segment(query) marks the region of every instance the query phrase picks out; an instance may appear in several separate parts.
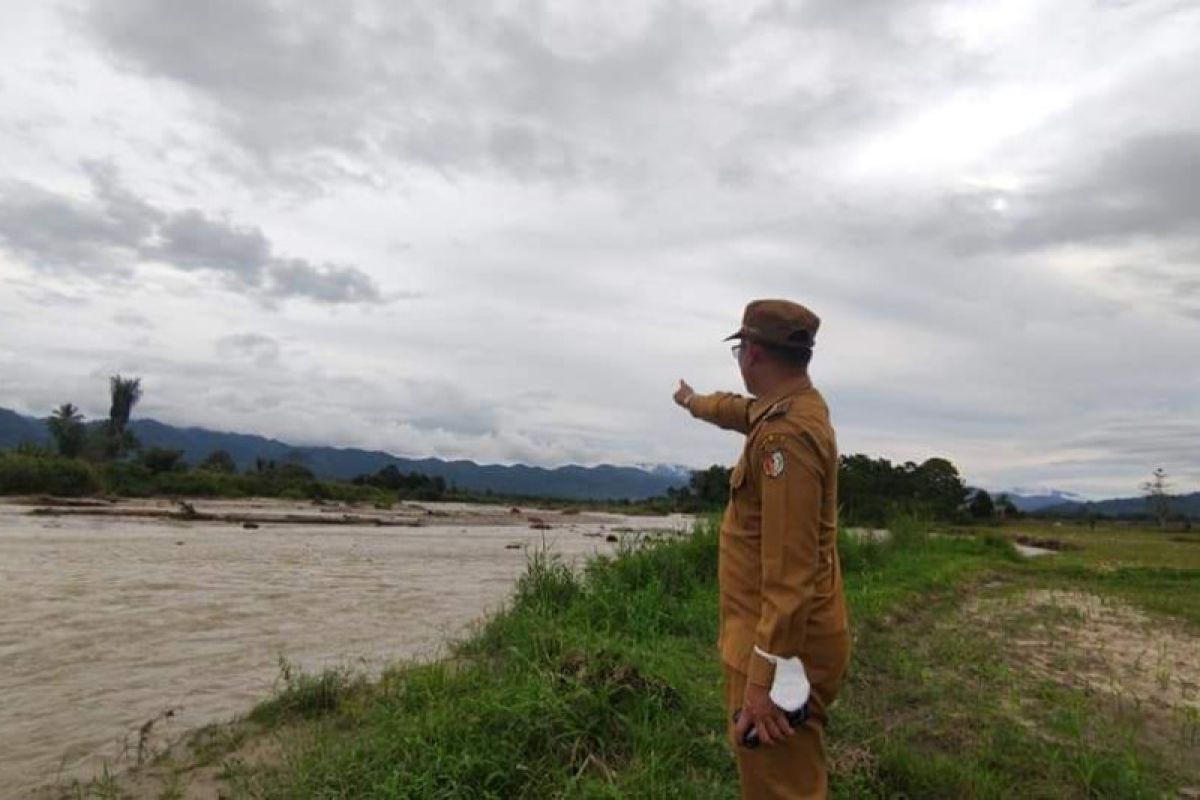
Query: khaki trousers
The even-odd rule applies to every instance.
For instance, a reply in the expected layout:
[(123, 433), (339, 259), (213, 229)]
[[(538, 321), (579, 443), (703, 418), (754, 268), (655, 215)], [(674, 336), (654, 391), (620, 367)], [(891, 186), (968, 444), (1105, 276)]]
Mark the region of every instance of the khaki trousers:
[[(782, 743), (769, 747), (761, 745), (754, 749), (734, 745), (740, 780), (742, 800), (824, 800), (828, 795), (828, 773), (824, 731), (827, 711), (837, 694), (849, 661), (849, 639), (843, 634), (827, 643), (827, 647), (819, 648), (827, 663), (806, 665), (812, 685), (809, 719)], [(725, 702), (727, 713), (727, 739), (732, 742), (732, 714), (742, 707), (747, 675), (725, 664)]]

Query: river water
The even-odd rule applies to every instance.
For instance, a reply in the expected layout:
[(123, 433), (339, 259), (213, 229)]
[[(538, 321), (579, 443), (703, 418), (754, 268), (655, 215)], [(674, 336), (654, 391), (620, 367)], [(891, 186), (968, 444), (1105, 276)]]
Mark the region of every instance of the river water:
[(572, 560), (613, 549), (604, 536), (627, 528), (682, 530), (688, 522), (680, 517), (650, 520), (598, 514), (557, 518), (550, 530), (535, 530), (507, 509), (431, 505), (421, 528), (275, 524), (248, 531), (238, 525), (148, 519), (29, 516), (29, 507), (0, 503), (0, 797), (23, 797), (38, 785), (94, 776), (106, 766), (119, 771), (134, 762), (140, 727), (154, 719), (153, 740), (165, 742), (203, 724), (241, 714), (272, 691), (282, 657), (306, 670), (345, 665), (371, 673), (395, 659), (436, 657), (447, 639), (463, 634), (471, 621), (502, 604), (525, 565), (526, 552), (512, 546), (549, 546)]

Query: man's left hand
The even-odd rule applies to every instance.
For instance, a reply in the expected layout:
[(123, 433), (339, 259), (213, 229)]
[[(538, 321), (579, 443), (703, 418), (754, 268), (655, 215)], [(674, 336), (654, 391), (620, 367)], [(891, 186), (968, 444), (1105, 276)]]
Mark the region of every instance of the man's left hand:
[(770, 747), (793, 735), (795, 731), (788, 722), (785, 711), (770, 700), (768, 688), (747, 682), (741, 713), (735, 725), (733, 735), (735, 746), (742, 746), (743, 737), (751, 727), (756, 727), (759, 740), (765, 746)]

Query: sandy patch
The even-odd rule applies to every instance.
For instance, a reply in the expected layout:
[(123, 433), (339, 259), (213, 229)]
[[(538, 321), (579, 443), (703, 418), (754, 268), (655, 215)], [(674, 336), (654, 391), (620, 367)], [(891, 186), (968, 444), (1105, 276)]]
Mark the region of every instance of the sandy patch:
[(1124, 602), (1085, 592), (1039, 589), (1004, 599), (979, 599), (970, 605), (968, 612), (1002, 624), (999, 629), (1017, 633), (1006, 642), (1022, 665), (1036, 675), (1066, 685), (1108, 695), (1125, 707), (1132, 707), (1195, 728), (1200, 718), (1200, 641), (1181, 626), (1153, 618)]

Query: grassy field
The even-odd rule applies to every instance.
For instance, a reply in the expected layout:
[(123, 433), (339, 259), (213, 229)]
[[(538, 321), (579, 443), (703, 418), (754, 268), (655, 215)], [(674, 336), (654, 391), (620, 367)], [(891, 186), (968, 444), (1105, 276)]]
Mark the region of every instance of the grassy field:
[[(933, 532), (907, 521), (886, 544), (843, 537), (841, 547), (855, 636), (852, 674), (836, 706), (829, 734), (834, 796), (845, 798), (1159, 798), (1200, 784), (1200, 541), (1137, 528), (1075, 528), (1019, 522), (1002, 529)], [(140, 773), (73, 788), (72, 795), (178, 797), (218, 785), (226, 796), (277, 798), (431, 797), (728, 798), (736, 796), (736, 776), (723, 734), (719, 664), (715, 652), (717, 531), (711, 520), (688, 538), (626, 545), (617, 557), (594, 562), (579, 576), (547, 553), (533, 553), (508, 610), (486, 622), (439, 664), (398, 665), (373, 682), (339, 671), (313, 676), (282, 672), (279, 693), (238, 723), (208, 729)], [(1007, 539), (1020, 534), (1055, 540), (1070, 549), (1029, 562), (1016, 556)]]

